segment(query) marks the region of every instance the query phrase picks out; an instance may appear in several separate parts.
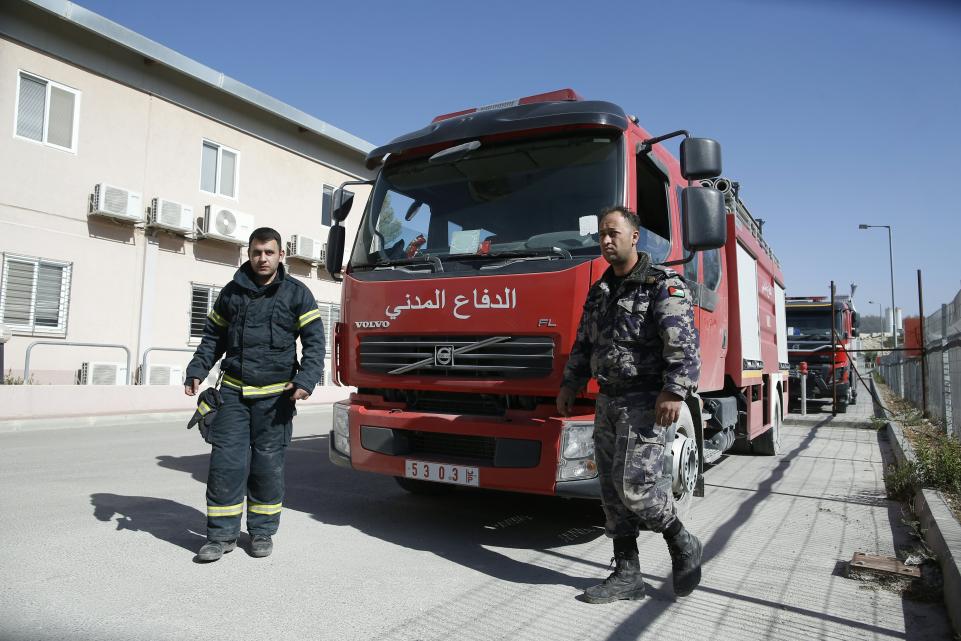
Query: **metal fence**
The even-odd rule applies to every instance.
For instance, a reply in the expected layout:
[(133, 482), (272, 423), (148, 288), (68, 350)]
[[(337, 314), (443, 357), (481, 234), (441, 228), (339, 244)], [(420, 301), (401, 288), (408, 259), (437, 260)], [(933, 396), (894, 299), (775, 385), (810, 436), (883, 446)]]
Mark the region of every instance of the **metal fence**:
[[(927, 369), (927, 411), (930, 416), (941, 421), (949, 434), (961, 440), (961, 290), (951, 302), (943, 305), (938, 311), (925, 318), (924, 346)], [(921, 357), (905, 357), (903, 353), (894, 352), (880, 359), (880, 372), (882, 377), (891, 388), (920, 408), (923, 402)], [(954, 408), (952, 401), (958, 402), (959, 407)]]

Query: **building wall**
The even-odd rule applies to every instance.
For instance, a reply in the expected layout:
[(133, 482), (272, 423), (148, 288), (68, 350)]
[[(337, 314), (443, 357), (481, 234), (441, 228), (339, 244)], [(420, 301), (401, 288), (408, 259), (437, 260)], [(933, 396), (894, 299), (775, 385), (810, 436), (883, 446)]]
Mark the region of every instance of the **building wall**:
[[(123, 344), (130, 349), (135, 362), (147, 347), (189, 348), (191, 283), (223, 286), (246, 257), (242, 248), (211, 240), (194, 240), (109, 219), (87, 216), (93, 186), (101, 181), (141, 193), (145, 207), (157, 196), (193, 206), (196, 219), (202, 217), (205, 205), (232, 208), (255, 216), (255, 225), (275, 227), (286, 241), (292, 233), (326, 240), (327, 228), (321, 225), (322, 187), (357, 178), (362, 170), (362, 153), (320, 140), (318, 134), (302, 135), (300, 147), (275, 141), (289, 136), (290, 125), (265, 111), (258, 121), (256, 110), (245, 104), (230, 105), (229, 96), (188, 79), (176, 84), (169, 69), (157, 69), (157, 79), (142, 71), (139, 84), (178, 86), (180, 101), (115, 79), (10, 38), (0, 37), (0, 176), (0, 251), (73, 263), (67, 335), (49, 340)], [(76, 154), (14, 136), (18, 70), (60, 83), (81, 91)], [(124, 361), (122, 350), (38, 346), (31, 355), (31, 371), (37, 382), (70, 384), (82, 361)], [(230, 199), (200, 190), (201, 151), (204, 138), (240, 152), (237, 198)], [(339, 303), (339, 285), (324, 279), (318, 268), (290, 259), (289, 271), (308, 285), (319, 301)], [(49, 337), (16, 335), (5, 348), (5, 372), (21, 373), (27, 344)], [(43, 30), (50, 48), (85, 59), (84, 50), (75, 40), (91, 39), (90, 34), (70, 32), (55, 38)], [(185, 365), (189, 353), (163, 352), (150, 355), (150, 363)], [(104, 59), (100, 41), (92, 40), (90, 60)], [(359, 215), (348, 219), (347, 242), (350, 248)], [(367, 190), (356, 189), (359, 201), (366, 200)], [(123, 65), (114, 60), (116, 75), (123, 75)]]

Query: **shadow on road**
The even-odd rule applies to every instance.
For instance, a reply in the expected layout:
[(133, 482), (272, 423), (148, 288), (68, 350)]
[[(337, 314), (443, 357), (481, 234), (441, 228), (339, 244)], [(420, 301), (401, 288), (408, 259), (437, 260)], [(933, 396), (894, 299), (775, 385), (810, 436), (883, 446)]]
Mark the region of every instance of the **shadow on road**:
[(113, 521), (116, 516), (117, 531), (125, 530), (146, 532), (157, 538), (195, 553), (205, 539), (206, 517), (201, 511), (167, 499), (138, 496), (128, 496), (106, 493), (96, 493), (91, 495), (91, 503), (94, 507), (94, 517), (103, 522)]
[[(345, 470), (328, 462), (327, 436), (295, 437), (287, 451), (285, 509), (306, 513), (323, 524), (354, 528), (370, 536), (410, 549), (426, 551), (501, 580), (526, 584), (557, 584), (582, 589), (597, 582), (602, 572), (593, 572), (588, 576), (570, 576), (552, 569), (515, 560), (491, 548), (541, 551), (555, 566), (559, 548), (583, 543), (603, 536), (603, 516), (598, 503), (516, 494), (455, 488), (448, 494), (427, 497), (412, 495), (399, 488), (391, 478)], [(205, 454), (181, 457), (158, 456), (160, 467), (187, 473), (200, 483), (206, 483), (208, 458)]]

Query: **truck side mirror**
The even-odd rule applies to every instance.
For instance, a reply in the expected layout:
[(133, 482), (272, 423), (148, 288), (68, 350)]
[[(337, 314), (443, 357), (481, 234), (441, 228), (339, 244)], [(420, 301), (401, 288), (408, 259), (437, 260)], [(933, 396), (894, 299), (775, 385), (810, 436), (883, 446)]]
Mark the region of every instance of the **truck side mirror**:
[(718, 177), (722, 172), (720, 143), (712, 139), (702, 138), (685, 138), (680, 144), (680, 157), (681, 173), (687, 181)]
[(859, 312), (853, 311), (852, 314), (852, 327), (857, 328), (859, 328), (860, 324), (860, 316)]
[(339, 222), (345, 220), (351, 209), (354, 196), (354, 193), (341, 187), (335, 190), (333, 196), (333, 208), (332, 217), (334, 221)]
[(329, 231), (327, 241), (327, 251), (325, 259), (325, 270), (333, 277), (341, 272), (344, 252), (345, 238), (345, 227), (338, 225), (334, 225)]
[(706, 187), (687, 187), (682, 192), (683, 240), (685, 249), (690, 252), (708, 250), (723, 247), (726, 242), (727, 221), (723, 194), (714, 188)]

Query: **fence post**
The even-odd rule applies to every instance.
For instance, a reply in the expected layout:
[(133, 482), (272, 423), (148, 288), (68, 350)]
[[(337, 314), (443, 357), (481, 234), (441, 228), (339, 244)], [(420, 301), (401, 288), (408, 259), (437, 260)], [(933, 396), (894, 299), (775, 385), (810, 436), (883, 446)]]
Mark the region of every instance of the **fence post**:
[(942, 413), (944, 418), (946, 433), (951, 434), (952, 430), (953, 420), (951, 389), (950, 354), (947, 346), (948, 324), (948, 320), (947, 304), (941, 304), (941, 370), (942, 374), (941, 379), (943, 389), (942, 394)]

